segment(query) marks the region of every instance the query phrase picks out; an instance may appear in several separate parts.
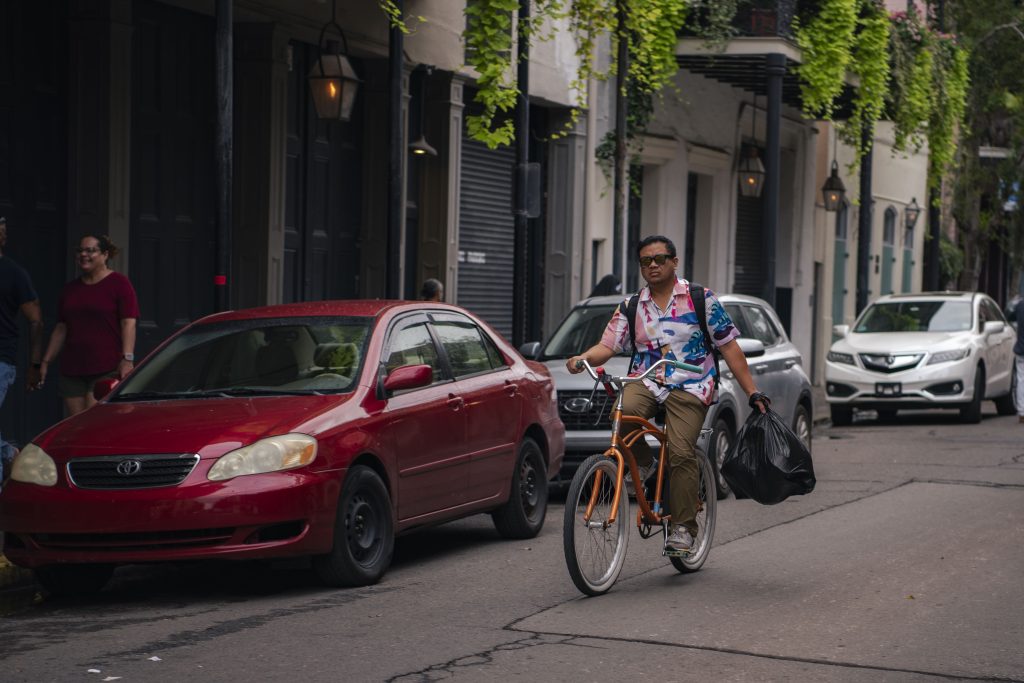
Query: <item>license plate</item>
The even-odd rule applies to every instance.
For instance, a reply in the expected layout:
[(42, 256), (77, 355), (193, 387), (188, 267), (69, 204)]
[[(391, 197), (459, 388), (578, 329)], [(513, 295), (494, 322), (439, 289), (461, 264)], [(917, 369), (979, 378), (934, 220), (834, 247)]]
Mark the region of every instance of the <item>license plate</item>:
[(895, 383), (876, 383), (876, 388), (875, 392), (877, 396), (890, 397), (897, 397), (902, 395), (902, 384), (897, 382)]

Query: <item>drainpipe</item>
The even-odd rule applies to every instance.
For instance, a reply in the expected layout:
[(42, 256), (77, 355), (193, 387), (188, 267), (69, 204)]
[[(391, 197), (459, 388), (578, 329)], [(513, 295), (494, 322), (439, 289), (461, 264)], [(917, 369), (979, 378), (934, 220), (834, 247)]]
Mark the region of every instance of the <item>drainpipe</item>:
[(232, 0), (217, 0), (215, 7), (215, 52), (216, 120), (215, 160), (217, 184), (216, 191), (216, 227), (214, 284), (215, 294), (215, 310), (219, 312), (229, 310), (231, 306), (229, 284), (231, 255), (233, 132), (232, 124), (233, 114), (232, 7)]
[(872, 217), (873, 211), (872, 180), (873, 146), (873, 136), (870, 127), (866, 126), (862, 132), (862, 142), (866, 151), (860, 162), (860, 185), (859, 190), (860, 204), (858, 226), (857, 272), (856, 307), (856, 315), (860, 314), (867, 306), (869, 294), (869, 278)]
[(388, 84), (389, 156), (388, 167), (387, 258), (386, 295), (390, 299), (402, 299), (401, 265), (402, 185), (403, 136), (402, 123), (402, 90), (404, 35), (396, 23), (404, 20), (404, 0), (392, 0), (397, 13), (397, 22), (390, 23), (389, 36), (389, 71)]

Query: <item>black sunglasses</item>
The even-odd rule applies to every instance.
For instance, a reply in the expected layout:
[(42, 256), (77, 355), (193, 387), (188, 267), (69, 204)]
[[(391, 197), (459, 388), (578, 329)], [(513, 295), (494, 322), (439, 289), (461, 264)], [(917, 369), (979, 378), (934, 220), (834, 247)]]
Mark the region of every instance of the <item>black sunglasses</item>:
[(649, 267), (653, 262), (660, 266), (665, 264), (668, 259), (675, 257), (667, 253), (662, 253), (652, 256), (643, 256), (638, 259), (642, 267)]

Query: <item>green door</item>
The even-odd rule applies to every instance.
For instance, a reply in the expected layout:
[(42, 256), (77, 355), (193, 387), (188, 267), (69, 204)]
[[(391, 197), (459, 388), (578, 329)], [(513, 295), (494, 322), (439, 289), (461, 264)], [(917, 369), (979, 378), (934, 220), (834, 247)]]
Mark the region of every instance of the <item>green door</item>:
[(884, 295), (892, 293), (893, 267), (895, 260), (894, 254), (895, 228), (897, 213), (893, 207), (888, 207), (885, 213), (883, 231), (883, 242), (881, 258), (881, 280), (880, 293)]
[(844, 323), (846, 286), (846, 266), (849, 255), (847, 251), (847, 232), (848, 204), (844, 201), (837, 212), (836, 219), (832, 294), (832, 317), (833, 325)]

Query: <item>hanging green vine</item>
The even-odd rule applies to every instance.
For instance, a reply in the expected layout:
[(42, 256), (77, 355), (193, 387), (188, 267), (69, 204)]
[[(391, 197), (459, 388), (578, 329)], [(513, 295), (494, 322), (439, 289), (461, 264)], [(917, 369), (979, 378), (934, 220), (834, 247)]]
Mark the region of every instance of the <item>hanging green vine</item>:
[[(518, 0), (475, 0), (467, 4), (465, 12), (469, 18), (465, 34), (467, 63), (478, 72), (476, 100), (484, 109), (480, 115), (467, 116), (467, 130), (472, 137), (485, 143), (492, 148), (502, 144), (509, 144), (514, 138), (514, 120), (503, 115), (514, 109), (518, 93), (511, 79), (512, 45), (511, 29), (513, 12), (518, 9)], [(528, 30), (526, 26), (520, 26), (520, 31)]]
[(797, 24), (795, 34), (797, 42), (802, 51), (802, 64), (796, 68), (802, 81), (803, 107), (808, 115), (829, 118), (834, 110), (835, 102), (843, 90), (846, 72), (851, 63), (857, 25), (859, 0), (824, 0), (819, 13), (808, 22)]
[[(864, 3), (858, 23), (859, 30), (856, 35), (852, 58), (851, 70), (860, 81), (853, 104), (853, 112), (846, 124), (841, 129), (844, 141), (856, 149), (858, 158), (867, 151), (865, 141), (870, 140), (875, 122), (882, 116), (889, 88), (890, 74), (890, 63), (888, 55), (891, 29), (888, 17), (873, 3)], [(870, 135), (863, 135), (866, 129)]]

